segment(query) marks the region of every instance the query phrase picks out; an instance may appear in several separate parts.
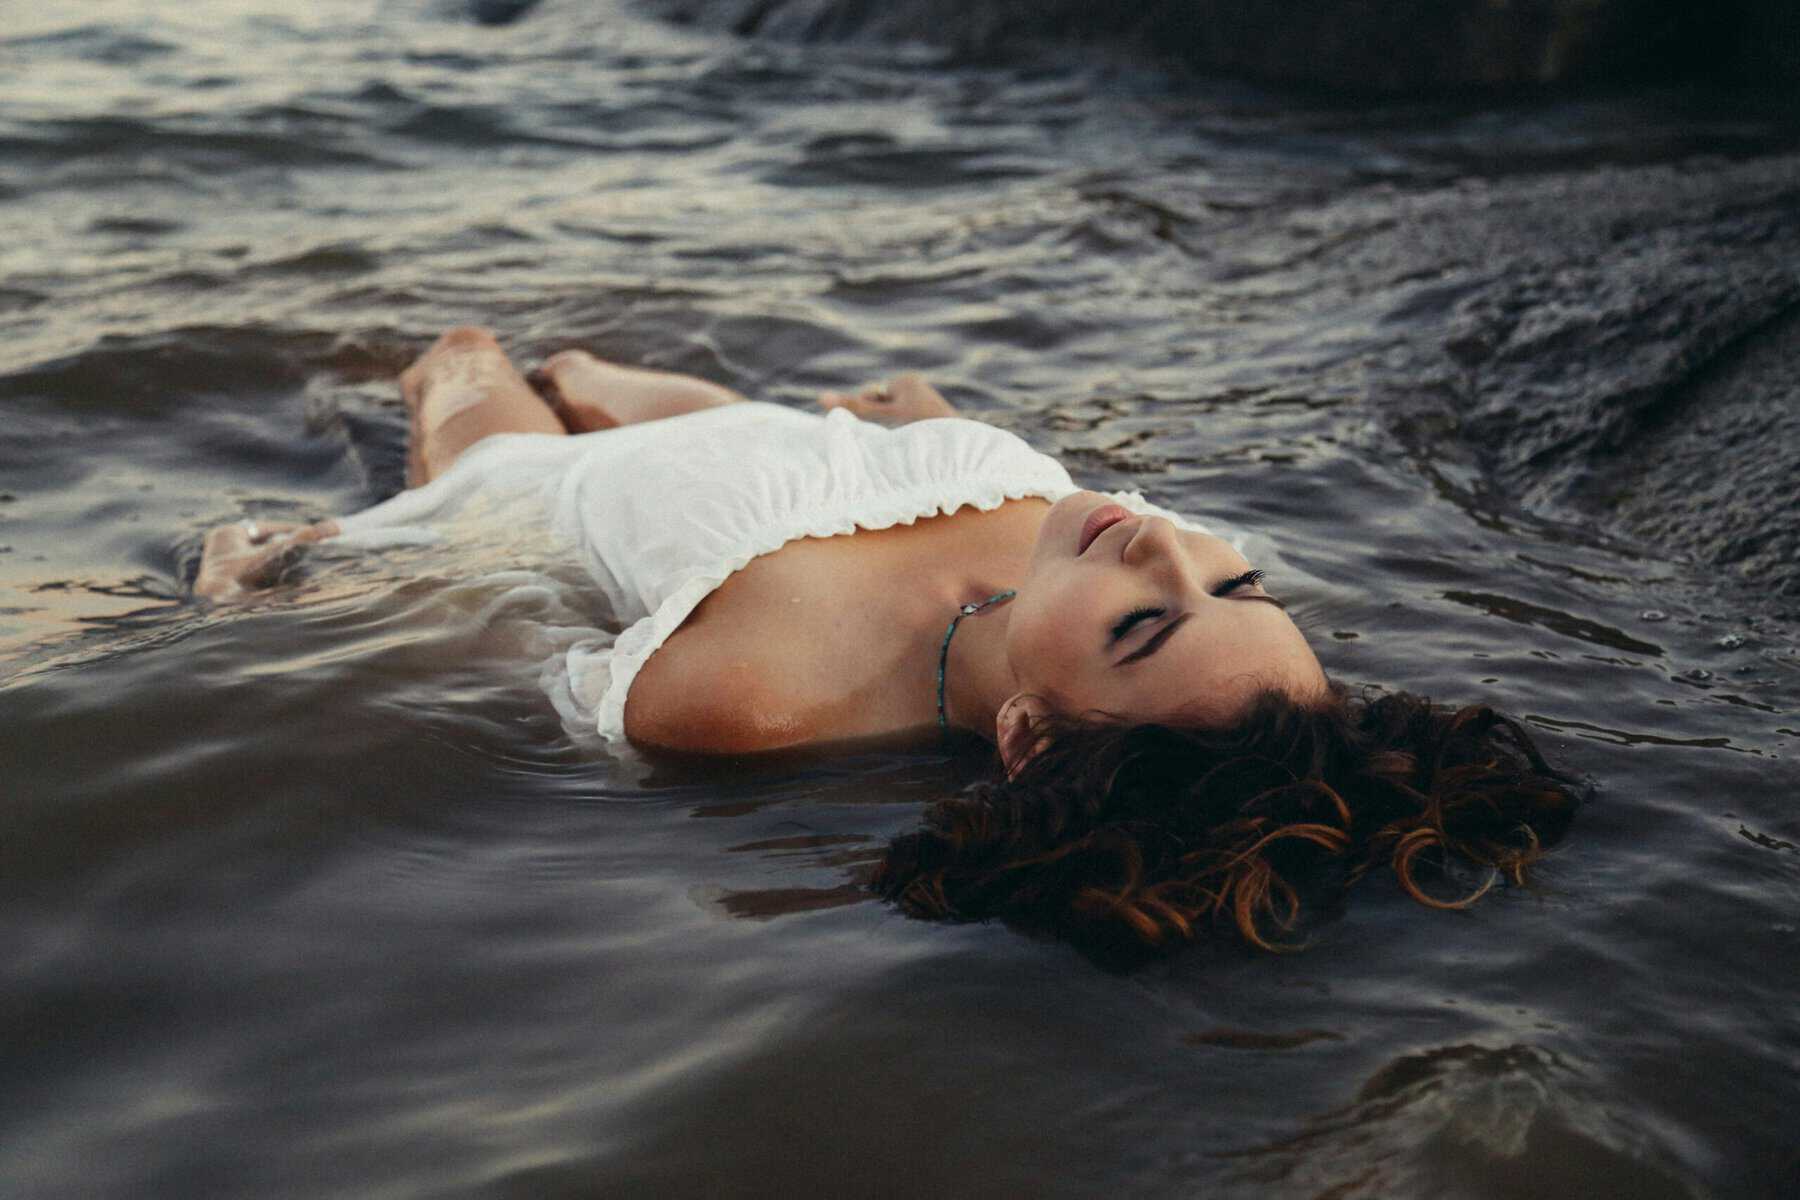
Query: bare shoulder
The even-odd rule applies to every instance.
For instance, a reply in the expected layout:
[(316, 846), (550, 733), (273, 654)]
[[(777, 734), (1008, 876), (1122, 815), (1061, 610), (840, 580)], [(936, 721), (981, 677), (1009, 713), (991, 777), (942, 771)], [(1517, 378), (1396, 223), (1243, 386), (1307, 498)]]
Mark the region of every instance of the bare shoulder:
[[(630, 688), (624, 716), (626, 736), (637, 744), (690, 753), (746, 753), (893, 733), (918, 725), (917, 700), (929, 697), (928, 663), (905, 654), (905, 642), (894, 637), (895, 618), (887, 602), (918, 556), (899, 552), (920, 531), (906, 526), (843, 537), (799, 539), (753, 561), (714, 591), (646, 662)], [(896, 687), (897, 672), (916, 667), (919, 676)]]
[(676, 637), (649, 658), (631, 685), (623, 717), (626, 736), (634, 744), (684, 753), (707, 754), (745, 753), (782, 748), (813, 740), (818, 733), (794, 712), (792, 700), (770, 676), (769, 665), (756, 654), (733, 653), (708, 639)]

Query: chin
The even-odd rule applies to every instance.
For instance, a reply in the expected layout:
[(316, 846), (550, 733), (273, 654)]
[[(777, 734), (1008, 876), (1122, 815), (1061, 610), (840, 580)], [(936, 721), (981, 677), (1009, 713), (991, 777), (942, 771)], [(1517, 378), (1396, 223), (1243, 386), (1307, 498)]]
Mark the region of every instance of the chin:
[(1099, 505), (1108, 502), (1100, 494), (1083, 489), (1061, 499), (1053, 504), (1039, 530), (1033, 558), (1045, 555), (1075, 557), (1081, 527), (1088, 513)]

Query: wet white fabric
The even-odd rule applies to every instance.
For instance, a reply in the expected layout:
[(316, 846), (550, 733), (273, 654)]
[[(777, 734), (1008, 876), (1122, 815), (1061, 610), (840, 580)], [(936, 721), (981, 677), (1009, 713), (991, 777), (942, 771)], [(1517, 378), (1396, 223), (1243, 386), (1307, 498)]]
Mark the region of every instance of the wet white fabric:
[[(1062, 465), (1004, 430), (963, 418), (934, 419), (889, 429), (839, 409), (822, 416), (765, 403), (746, 402), (618, 429), (573, 436), (502, 434), (475, 444), (440, 478), (342, 521), (341, 544), (374, 547), (434, 538), (443, 525), (484, 513), (490, 521), (547, 521), (554, 538), (578, 554), (625, 628), (614, 640), (598, 635), (563, 651), (567, 673), (549, 685), (560, 710), (612, 741), (623, 739), (625, 700), (641, 667), (710, 592), (750, 561), (800, 537), (827, 537), (906, 524), (966, 507), (987, 510), (1026, 496), (1055, 501), (1078, 490)], [(1206, 528), (1128, 492), (1110, 495), (1134, 512), (1162, 514), (1187, 529)]]

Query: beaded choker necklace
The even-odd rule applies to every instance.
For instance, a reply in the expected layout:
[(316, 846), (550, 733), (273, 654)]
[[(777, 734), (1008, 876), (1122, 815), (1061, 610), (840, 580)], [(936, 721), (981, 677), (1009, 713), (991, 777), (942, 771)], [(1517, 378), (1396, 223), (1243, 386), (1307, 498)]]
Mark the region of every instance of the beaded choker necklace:
[(937, 716), (940, 730), (945, 733), (949, 732), (945, 706), (945, 675), (949, 646), (958, 624), (964, 617), (973, 615), (993, 605), (1014, 598), (1016, 590), (1004, 590), (979, 603), (965, 603), (959, 607), (956, 616), (951, 619), (941, 646), (937, 674)]

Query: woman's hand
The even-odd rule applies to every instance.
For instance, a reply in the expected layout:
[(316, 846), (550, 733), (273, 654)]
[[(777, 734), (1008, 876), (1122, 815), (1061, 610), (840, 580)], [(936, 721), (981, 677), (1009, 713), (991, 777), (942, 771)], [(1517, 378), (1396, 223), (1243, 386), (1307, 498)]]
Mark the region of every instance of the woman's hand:
[(871, 384), (854, 393), (823, 392), (818, 401), (824, 409), (844, 408), (861, 418), (891, 425), (899, 425), (930, 418), (958, 416), (957, 412), (938, 391), (916, 372), (906, 372), (882, 384)]
[(272, 586), (298, 556), (303, 546), (338, 533), (337, 523), (331, 519), (310, 525), (282, 522), (246, 521), (213, 528), (205, 538), (200, 566), (193, 587), (195, 596), (218, 602), (237, 600), (253, 589)]

